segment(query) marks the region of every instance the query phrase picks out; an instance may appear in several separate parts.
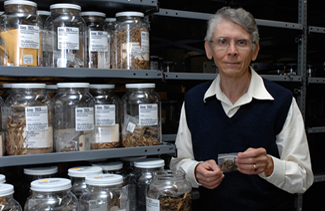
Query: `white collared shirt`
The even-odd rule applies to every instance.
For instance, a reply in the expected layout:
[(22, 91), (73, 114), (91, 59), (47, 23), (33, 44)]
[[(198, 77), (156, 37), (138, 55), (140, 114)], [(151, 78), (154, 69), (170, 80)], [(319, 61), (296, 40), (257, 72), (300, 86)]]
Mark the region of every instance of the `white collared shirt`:
[[(312, 185), (314, 178), (311, 166), (308, 144), (305, 131), (304, 122), (299, 108), (294, 97), (282, 130), (276, 137), (276, 143), (279, 151), (280, 159), (272, 156), (274, 167), (274, 171), (269, 177), (265, 177), (263, 173), (258, 176), (273, 184), (279, 188), (291, 193), (303, 193)], [(220, 85), (220, 79), (219, 74), (206, 91), (203, 101), (207, 98), (214, 96), (221, 101), (222, 106), (226, 114), (231, 117), (236, 113), (241, 106), (250, 103), (253, 98), (260, 100), (275, 100), (266, 89), (262, 78), (251, 68), (251, 79), (248, 91), (233, 104), (221, 90)], [(178, 158), (172, 158), (170, 165), (171, 169), (180, 168), (184, 170), (187, 174), (187, 179), (191, 182), (193, 187), (197, 187), (200, 185), (196, 180), (194, 173), (196, 165), (201, 161), (195, 161), (192, 146), (191, 133), (188, 128), (187, 124), (184, 104), (183, 103), (180, 119), (178, 131), (175, 144), (176, 144)]]

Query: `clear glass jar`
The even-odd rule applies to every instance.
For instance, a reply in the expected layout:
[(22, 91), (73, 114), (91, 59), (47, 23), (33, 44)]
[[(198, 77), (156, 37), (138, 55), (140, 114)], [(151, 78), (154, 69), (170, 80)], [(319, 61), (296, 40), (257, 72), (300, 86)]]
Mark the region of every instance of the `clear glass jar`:
[(149, 59), (150, 55), (149, 44), (149, 24), (144, 21), (144, 14), (139, 12), (120, 12), (116, 14), (116, 27), (113, 38), (113, 43), (112, 47), (113, 55), (113, 60), (112, 69), (120, 69), (149, 70)]
[(112, 162), (106, 162), (92, 163), (92, 166), (97, 166), (102, 168), (103, 174), (109, 174), (107, 173), (114, 174), (118, 174), (123, 176), (124, 179), (125, 174), (123, 170), (123, 163), (120, 161), (114, 161)]
[(57, 89), (58, 91), (57, 85), (46, 85), (46, 88), (47, 92), (51, 99), (53, 99), (56, 94), (57, 94)]
[(13, 197), (14, 189), (13, 185), (9, 184), (0, 184), (0, 210), (3, 211), (22, 211), (22, 207), (21, 206)]
[(86, 61), (88, 68), (109, 69), (110, 67), (110, 52), (108, 44), (108, 37), (107, 26), (105, 20), (106, 16), (105, 13), (97, 12), (82, 12), (81, 15), (85, 21), (87, 25), (88, 29), (87, 44), (87, 61)]
[(11, 90), (11, 84), (2, 84), (3, 91), (2, 92), (1, 96), (3, 100), (4, 102), (9, 95)]
[(127, 211), (129, 206), (128, 201), (128, 190), (126, 186), (123, 186), (123, 179), (121, 175), (113, 174), (102, 174), (98, 175), (88, 175), (85, 180), (87, 185), (87, 191), (81, 196), (79, 200), (80, 206), (80, 210), (83, 211), (95, 210), (89, 205), (96, 206), (97, 210), (106, 211)]
[(123, 115), (122, 119), (124, 120), (122, 127), (122, 146), (127, 147), (148, 146), (161, 144), (161, 103), (159, 95), (155, 91), (155, 84), (151, 83), (145, 83), (143, 84), (126, 84), (126, 88), (127, 90), (124, 96), (122, 97), (123, 109), (122, 113)]
[(123, 165), (123, 171), (124, 171), (126, 175), (128, 175), (135, 170), (134, 163), (134, 161), (145, 159), (148, 156), (137, 156), (133, 157), (123, 157), (119, 159), (122, 161)]
[(42, 53), (40, 44), (41, 44), (40, 40), (41, 38), (40, 33), (43, 28), (41, 20), (37, 14), (37, 4), (33, 2), (24, 0), (12, 0), (4, 2), (5, 14), (1, 17), (3, 17), (3, 26), (0, 32), (1, 37), (4, 45), (4, 54), (2, 62), (4, 66), (32, 66), (30, 67), (42, 66)]
[(193, 210), (191, 208), (192, 200), (191, 193), (192, 187), (190, 182), (186, 180), (184, 171), (176, 171), (166, 170), (168, 171), (155, 172), (154, 175), (153, 180), (150, 185), (148, 190), (147, 199), (146, 203), (147, 211), (155, 210), (159, 211), (168, 210), (189, 211)]
[(44, 56), (44, 65), (50, 67), (61, 67), (80, 68), (85, 66), (86, 56), (86, 35), (85, 35), (87, 28), (86, 23), (80, 15), (81, 7), (77, 5), (73, 4), (54, 4), (50, 6), (51, 15), (47, 19), (45, 23), (45, 31), (46, 35), (45, 37), (46, 41), (45, 50), (46, 54)]
[(53, 129), (52, 125), (53, 109), (53, 105), (51, 100), (45, 89), (46, 85), (44, 84), (18, 84), (12, 84), (11, 93), (7, 98), (5, 102), (5, 106), (8, 112), (5, 116), (8, 120), (6, 124), (6, 151), (8, 155), (17, 155), (34, 154), (49, 153), (53, 151)]
[(80, 167), (75, 167), (68, 169), (68, 176), (70, 177), (72, 184), (72, 188), (71, 190), (74, 195), (79, 199), (82, 194), (86, 191), (86, 187), (85, 178), (87, 175), (101, 174), (102, 172), (102, 168), (97, 166), (82, 166)]
[(135, 169), (132, 173), (128, 186), (129, 186), (130, 210), (133, 211), (146, 211), (146, 198), (149, 186), (152, 181), (154, 172), (160, 171), (164, 171), (164, 164), (165, 164), (163, 159), (155, 158), (149, 158), (145, 159), (134, 161)]
[(51, 15), (51, 12), (50, 11), (38, 10), (37, 11), (38, 16), (41, 18), (41, 19), (43, 26), (44, 29), (45, 22), (47, 18)]
[(54, 135), (55, 149), (57, 152), (76, 151), (81, 151), (90, 150), (90, 145), (93, 141), (94, 135), (94, 110), (95, 100), (93, 96), (89, 93), (89, 83), (58, 83), (58, 92), (53, 99), (54, 103)]
[(108, 39), (108, 47), (110, 54), (110, 70), (112, 67), (113, 54), (112, 51), (112, 42), (115, 29), (116, 19), (117, 18), (106, 18), (105, 21), (107, 25)]
[(95, 136), (94, 141), (91, 145), (91, 149), (101, 149), (118, 148), (120, 145), (120, 109), (120, 101), (119, 97), (114, 93), (115, 85), (109, 84), (91, 84), (90, 87), (90, 92), (96, 100), (95, 107)]
[(6, 182), (6, 178), (5, 175), (1, 174), (0, 175), (0, 184), (5, 183)]
[(157, 56), (152, 55), (151, 57), (150, 55), (150, 70), (159, 70), (159, 57)]
[(32, 196), (28, 197), (24, 207), (24, 211), (41, 211), (45, 210), (58, 211), (79, 211), (79, 207), (78, 200), (75, 195), (71, 191), (71, 182), (69, 179), (61, 178), (48, 178), (46, 179), (41, 179), (33, 181), (31, 184)]

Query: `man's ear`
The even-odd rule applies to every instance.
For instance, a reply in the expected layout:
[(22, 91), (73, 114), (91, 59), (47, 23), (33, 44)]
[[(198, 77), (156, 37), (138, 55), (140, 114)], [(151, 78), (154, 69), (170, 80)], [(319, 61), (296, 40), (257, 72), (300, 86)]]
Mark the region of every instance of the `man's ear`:
[(212, 55), (211, 45), (209, 41), (205, 41), (205, 49), (207, 58), (210, 60), (214, 57), (212, 57), (213, 53)]
[(253, 51), (252, 61), (255, 61), (258, 55), (258, 53), (260, 49), (260, 45), (258, 44), (256, 44), (254, 52)]

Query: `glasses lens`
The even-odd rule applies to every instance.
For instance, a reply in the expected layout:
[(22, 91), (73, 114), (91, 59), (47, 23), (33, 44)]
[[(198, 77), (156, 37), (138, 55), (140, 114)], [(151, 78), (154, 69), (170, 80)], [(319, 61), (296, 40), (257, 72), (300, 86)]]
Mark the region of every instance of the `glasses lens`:
[[(212, 41), (216, 49), (224, 50), (225, 49), (229, 47), (231, 40), (230, 40), (227, 38), (219, 38), (214, 41)], [(252, 42), (247, 39), (238, 39), (234, 41), (235, 46), (239, 49), (249, 49), (252, 43)]]

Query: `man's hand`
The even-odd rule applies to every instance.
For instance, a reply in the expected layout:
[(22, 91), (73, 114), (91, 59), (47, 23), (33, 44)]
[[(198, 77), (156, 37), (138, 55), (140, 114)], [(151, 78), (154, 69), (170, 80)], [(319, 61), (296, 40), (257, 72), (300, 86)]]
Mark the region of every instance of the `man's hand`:
[(195, 176), (197, 181), (205, 187), (209, 189), (213, 189), (219, 186), (222, 181), (224, 177), (224, 175), (216, 163), (215, 160), (207, 160), (209, 161), (201, 162), (196, 166), (195, 171)]

